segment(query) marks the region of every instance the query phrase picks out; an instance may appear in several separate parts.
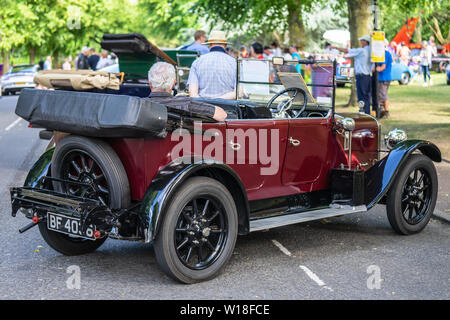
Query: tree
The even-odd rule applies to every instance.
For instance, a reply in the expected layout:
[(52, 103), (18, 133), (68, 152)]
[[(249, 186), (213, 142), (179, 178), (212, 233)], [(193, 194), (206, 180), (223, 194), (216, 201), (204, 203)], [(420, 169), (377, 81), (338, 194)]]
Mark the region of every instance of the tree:
[(137, 27), (148, 39), (164, 42), (164, 46), (176, 45), (192, 37), (192, 29), (198, 27), (198, 16), (195, 11), (196, 5), (194, 1), (188, 0), (174, 0), (170, 1), (150, 0), (139, 0), (139, 23)]
[(206, 17), (215, 25), (223, 25), (226, 30), (237, 29), (245, 30), (246, 33), (256, 35), (262, 33), (267, 33), (276, 30), (282, 33), (287, 30), (289, 34), (289, 42), (299, 44), (300, 49), (304, 49), (306, 41), (305, 27), (303, 17), (303, 13), (310, 9), (314, 1), (310, 0), (281, 0), (277, 1), (267, 0), (229, 0), (225, 1), (219, 0), (199, 0), (196, 10), (201, 15)]
[[(428, 39), (430, 36), (434, 35), (438, 43), (445, 44), (450, 42), (450, 35), (449, 31), (450, 25), (450, 1), (434, 0), (382, 0), (380, 4), (381, 29), (384, 30), (388, 39), (392, 39), (395, 35), (406, 22), (408, 18), (421, 16), (416, 28), (414, 37), (417, 43), (424, 39)], [(444, 37), (447, 33), (447, 38)]]
[(21, 1), (5, 0), (0, 0), (0, 50), (3, 62), (3, 68), (4, 72), (8, 72), (10, 65), (10, 58), (11, 50), (18, 45), (24, 42), (24, 35), (21, 29), (21, 25), (18, 21), (26, 19), (30, 13), (26, 6)]

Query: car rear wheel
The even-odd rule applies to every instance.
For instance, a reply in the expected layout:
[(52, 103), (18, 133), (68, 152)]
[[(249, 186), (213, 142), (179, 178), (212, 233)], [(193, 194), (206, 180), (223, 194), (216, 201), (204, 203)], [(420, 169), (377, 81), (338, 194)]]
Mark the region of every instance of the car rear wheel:
[[(127, 175), (119, 158), (112, 148), (104, 141), (77, 136), (69, 135), (58, 143), (53, 154), (51, 171), (52, 177), (76, 182), (89, 183), (93, 188), (89, 190), (73, 185), (65, 187), (58, 183), (54, 183), (55, 190), (73, 195), (96, 199), (105, 205), (113, 209), (126, 208), (130, 203), (130, 190)], [(97, 249), (106, 240), (106, 236), (96, 240), (92, 240), (76, 237), (53, 231), (48, 229), (45, 223), (40, 223), (39, 229), (45, 241), (55, 250), (66, 255), (76, 255), (89, 253)]]
[(403, 85), (407, 85), (410, 81), (410, 76), (408, 72), (403, 72), (401, 76), (401, 80), (399, 80), (399, 84)]
[(431, 217), (435, 207), (437, 197), (438, 183), (436, 170), (434, 164), (428, 157), (418, 154), (414, 154), (410, 156), (405, 165), (398, 174), (389, 192), (386, 203), (388, 219), (393, 229), (400, 234), (405, 235), (417, 233), (424, 229), (428, 223)]
[(234, 248), (237, 236), (238, 224), (237, 212), (233, 198), (228, 190), (220, 183), (213, 179), (205, 177), (195, 177), (188, 179), (171, 200), (154, 243), (154, 247), (157, 260), (163, 271), (171, 277), (183, 283), (193, 283), (210, 279), (217, 275), (230, 258)]

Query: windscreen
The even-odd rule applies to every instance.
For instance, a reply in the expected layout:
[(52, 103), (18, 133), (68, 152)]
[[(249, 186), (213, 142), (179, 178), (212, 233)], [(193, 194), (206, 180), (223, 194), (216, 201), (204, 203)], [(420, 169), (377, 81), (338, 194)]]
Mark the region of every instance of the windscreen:
[(263, 102), (267, 103), (278, 93), (286, 90), (279, 99), (283, 99), (287, 96), (293, 98), (295, 104), (304, 104), (304, 95), (294, 95), (296, 90), (288, 90), (292, 88), (299, 88), (305, 91), (308, 106), (332, 107), (333, 99), (333, 78), (334, 74), (332, 61), (309, 61), (285, 60), (281, 58), (273, 59), (238, 59), (238, 77), (239, 99)]

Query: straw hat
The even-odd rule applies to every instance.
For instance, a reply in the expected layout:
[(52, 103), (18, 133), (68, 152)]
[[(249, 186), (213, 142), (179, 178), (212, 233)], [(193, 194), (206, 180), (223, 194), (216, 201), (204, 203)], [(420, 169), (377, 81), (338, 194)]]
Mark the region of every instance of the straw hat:
[(207, 43), (206, 41), (204, 44), (224, 44), (224, 45), (228, 44), (226, 37), (226, 35), (224, 31), (214, 30), (210, 33)]

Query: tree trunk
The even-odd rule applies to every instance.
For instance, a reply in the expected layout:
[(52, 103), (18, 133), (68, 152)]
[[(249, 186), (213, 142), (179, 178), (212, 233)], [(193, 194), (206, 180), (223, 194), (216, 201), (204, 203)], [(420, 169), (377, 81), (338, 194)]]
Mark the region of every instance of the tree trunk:
[(37, 48), (35, 47), (30, 47), (29, 51), (30, 59), (30, 64), (33, 64), (34, 66), (35, 62), (37, 53)]
[(5, 74), (9, 71), (10, 65), (9, 56), (9, 52), (6, 50), (2, 50), (1, 52), (3, 64), (3, 74)]
[(58, 62), (59, 55), (57, 51), (56, 50), (53, 54), (52, 63), (52, 69), (59, 69)]
[(437, 40), (442, 44), (445, 44), (446, 41), (443, 36), (441, 32), (438, 20), (434, 17), (433, 16), (432, 20), (434, 27), (432, 29), (435, 35)]
[[(350, 33), (351, 43), (351, 48), (356, 48), (360, 46), (358, 39), (361, 36), (369, 34), (370, 30), (371, 21), (370, 20), (371, 16), (370, 11), (370, 0), (347, 0), (348, 14), (348, 21)], [(357, 100), (355, 79), (353, 79), (352, 84), (350, 97), (346, 107), (351, 106), (357, 106)], [(354, 61), (352, 59), (352, 66), (354, 65)]]
[(298, 46), (300, 50), (304, 50), (306, 46), (305, 29), (301, 15), (301, 1), (298, 0), (288, 4), (288, 22), (289, 40), (290, 44), (294, 44)]
[(415, 42), (417, 43), (421, 43), (422, 41), (422, 20), (420, 16), (417, 24), (414, 35), (415, 37)]

